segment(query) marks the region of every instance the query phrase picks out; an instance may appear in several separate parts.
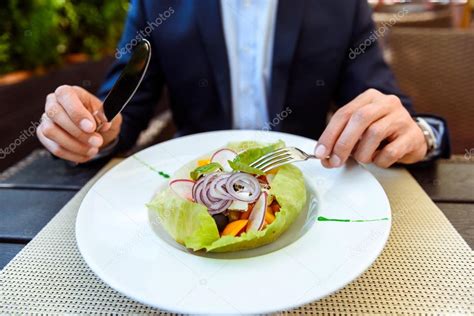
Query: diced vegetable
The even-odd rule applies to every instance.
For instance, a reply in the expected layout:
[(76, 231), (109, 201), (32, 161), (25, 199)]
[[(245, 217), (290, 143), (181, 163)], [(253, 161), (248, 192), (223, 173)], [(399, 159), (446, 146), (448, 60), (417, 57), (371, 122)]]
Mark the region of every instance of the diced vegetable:
[(235, 200), (234, 200), (230, 206), (229, 205), (228, 210), (234, 210), (242, 212), (246, 211), (248, 209), (248, 205), (249, 203), (243, 201)]
[(200, 167), (207, 165), (211, 163), (211, 160), (209, 159), (201, 159), (200, 161), (199, 159), (197, 163), (199, 168)]
[(277, 171), (278, 173), (279, 168), (275, 168), (270, 170), (266, 173), (268, 175), (273, 174), (271, 175), (276, 175)]
[(241, 215), (240, 219), (248, 219), (250, 215), (255, 204), (256, 203), (251, 203), (247, 205), (249, 206), (248, 207), (246, 211), (241, 213)]
[(265, 221), (267, 224), (271, 224), (275, 219), (275, 216), (272, 211), (270, 207), (267, 207), (265, 215)]
[(275, 203), (272, 203), (270, 207), (271, 207), (274, 214), (275, 214), (275, 213), (280, 211), (280, 205), (278, 203), (274, 202)]
[(228, 235), (236, 237), (239, 233), (243, 231), (246, 226), (247, 226), (248, 220), (238, 220), (236, 221), (230, 222), (225, 228), (222, 233), (222, 236), (226, 236)]
[(260, 175), (258, 176), (257, 177), (257, 178), (259, 182), (259, 183), (264, 184), (268, 184), (267, 180), (265, 175)]
[(267, 199), (267, 206), (270, 206), (275, 200), (275, 198), (273, 194), (269, 194), (269, 195)]
[(229, 211), (228, 218), (230, 222), (235, 221), (240, 219), (241, 212), (235, 211)]

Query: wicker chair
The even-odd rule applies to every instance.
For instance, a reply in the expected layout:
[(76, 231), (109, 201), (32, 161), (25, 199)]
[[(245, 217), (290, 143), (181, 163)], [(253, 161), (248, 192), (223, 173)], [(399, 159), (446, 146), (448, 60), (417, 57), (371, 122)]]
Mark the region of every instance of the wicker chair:
[(385, 42), (386, 56), (394, 71), (402, 90), (411, 97), (419, 113), (430, 113), (439, 115), (447, 119), (451, 135), (453, 153), (463, 154), (467, 150), (474, 148), (474, 30), (465, 31), (452, 29), (399, 28), (394, 27)]

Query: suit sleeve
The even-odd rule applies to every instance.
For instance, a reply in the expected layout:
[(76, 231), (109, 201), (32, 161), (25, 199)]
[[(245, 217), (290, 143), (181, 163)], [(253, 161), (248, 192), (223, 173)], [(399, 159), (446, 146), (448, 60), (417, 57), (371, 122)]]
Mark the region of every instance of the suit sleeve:
[[(372, 17), (372, 11), (368, 4), (367, 0), (356, 0), (356, 5), (353, 23), (352, 33), (345, 61), (343, 65), (338, 86), (335, 97), (335, 102), (338, 107), (345, 105), (357, 96), (370, 88), (374, 88), (385, 94), (392, 94), (398, 96), (405, 107), (412, 116), (417, 116), (412, 103), (410, 99), (402, 93), (397, 84), (393, 73), (390, 68), (384, 60), (382, 50), (378, 42), (383, 36), (387, 34), (389, 26), (382, 26), (376, 29)], [(429, 121), (430, 126), (442, 131), (438, 138), (440, 151), (434, 158), (440, 157), (449, 157), (450, 153), (449, 137), (446, 122), (441, 118), (437, 116), (437, 122), (434, 121), (436, 117), (432, 116), (433, 120)], [(439, 128), (440, 123), (443, 127)]]
[[(151, 38), (146, 38), (150, 40), (152, 48), (152, 57), (146, 74), (141, 84), (133, 98), (122, 112), (123, 120), (118, 143), (114, 151), (123, 151), (131, 148), (135, 143), (141, 131), (146, 128), (154, 112), (154, 108), (158, 101), (161, 93), (164, 82), (163, 76), (152, 40)], [(139, 0), (131, 0), (129, 10), (126, 20), (123, 33), (115, 53), (115, 60), (109, 70), (104, 82), (98, 92), (98, 97), (103, 100), (109, 92), (130, 58), (133, 48), (141, 37), (140, 33), (146, 26), (146, 18), (143, 3)]]

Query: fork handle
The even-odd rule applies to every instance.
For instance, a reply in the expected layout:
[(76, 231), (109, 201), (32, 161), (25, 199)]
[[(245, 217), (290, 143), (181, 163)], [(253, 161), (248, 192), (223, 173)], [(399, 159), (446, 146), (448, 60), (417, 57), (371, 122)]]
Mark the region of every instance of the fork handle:
[[(307, 155), (307, 158), (305, 159), (321, 159), (319, 158), (314, 155)], [(324, 159), (330, 159), (331, 156), (329, 155), (323, 158)]]

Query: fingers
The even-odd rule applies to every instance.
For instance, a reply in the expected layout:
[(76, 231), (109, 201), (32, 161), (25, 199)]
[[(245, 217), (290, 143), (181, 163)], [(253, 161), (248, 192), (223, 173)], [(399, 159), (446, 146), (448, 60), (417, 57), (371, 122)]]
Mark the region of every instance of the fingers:
[(400, 163), (409, 164), (415, 163), (423, 159), (426, 155), (428, 148), (428, 146), (421, 130), (418, 126), (414, 126), (412, 134), (410, 137), (410, 143), (411, 147), (409, 147), (410, 151), (405, 154), (398, 162)]
[(337, 111), (331, 119), (328, 125), (320, 137), (317, 145), (315, 149), (315, 156), (319, 158), (323, 161), (332, 152), (334, 145), (339, 136), (342, 132), (347, 123), (350, 118), (350, 113), (347, 111), (340, 111), (342, 110)]
[(414, 163), (420, 161), (425, 157), (428, 147), (422, 131), (414, 122), (411, 118), (404, 120), (397, 121), (392, 125), (395, 125), (393, 132), (394, 139), (381, 150), (377, 152), (373, 160), (376, 165), (386, 168), (397, 162), (402, 163)]
[(359, 108), (354, 112), (337, 140), (332, 150), (331, 157), (329, 161), (333, 167), (337, 167), (343, 164), (348, 158), (354, 149), (356, 144), (357, 144), (365, 131), (375, 122), (389, 113), (389, 107), (385, 104), (378, 104), (370, 103)]
[(77, 162), (83, 162), (89, 160), (98, 153), (100, 147), (110, 143), (116, 138), (119, 132), (122, 119), (120, 115), (112, 122), (105, 122), (102, 127), (100, 133), (95, 131), (97, 124), (92, 113), (102, 110), (102, 102), (84, 89), (76, 86), (70, 86), (64, 85), (57, 88), (55, 92), (48, 95), (46, 99), (45, 110), (42, 121), (37, 130), (38, 137), (45, 147), (55, 155), (61, 158)]
[(60, 146), (68, 151), (72, 152), (81, 156), (93, 157), (98, 151), (98, 147), (93, 147), (78, 140), (74, 138), (69, 134), (62, 129), (48, 118), (44, 118), (41, 124), (40, 130), (43, 136), (57, 144), (60, 144)]
[(358, 109), (383, 97), (385, 95), (375, 89), (368, 89), (344, 106), (349, 112), (354, 112)]
[(82, 163), (87, 161), (91, 159), (91, 157), (81, 155), (71, 152), (45, 137), (39, 127), (37, 130), (37, 136), (40, 141), (46, 148), (50, 152), (54, 155), (60, 158), (74, 162), (78, 163)]
[(424, 145), (417, 148), (414, 152), (411, 152), (405, 155), (397, 161), (398, 163), (409, 164), (415, 163), (418, 162), (424, 158), (426, 154), (427, 149), (426, 142)]
[(376, 151), (380, 145), (396, 128), (391, 117), (387, 116), (377, 121), (367, 128), (362, 137), (356, 150), (353, 154), (354, 158), (358, 161), (362, 163), (372, 163), (374, 155)]
[[(48, 95), (46, 99), (45, 110), (42, 121), (37, 130), (38, 137), (45, 147), (55, 155), (61, 158), (77, 162), (83, 162), (89, 160), (95, 156), (104, 142), (104, 137), (99, 133), (95, 132), (96, 127), (96, 123), (91, 112), (101, 108), (102, 104), (100, 100), (80, 87), (73, 87), (65, 85), (57, 88), (55, 92)], [(105, 124), (105, 129), (110, 129), (110, 124)]]
[(406, 153), (410, 151), (409, 149), (411, 140), (408, 135), (404, 135), (404, 136), (396, 138), (396, 139), (387, 145), (375, 155), (373, 162), (378, 166), (383, 168), (387, 168), (389, 167), (401, 159)]
[(116, 138), (120, 131), (120, 129), (122, 122), (122, 116), (123, 115), (119, 114), (111, 122), (104, 124), (103, 128), (101, 129), (101, 133), (104, 139), (103, 146), (105, 146), (109, 144)]
[(60, 104), (58, 103), (54, 94), (48, 94), (46, 101), (45, 109), (48, 119), (52, 121), (69, 134), (81, 142), (96, 147), (100, 147), (103, 142), (102, 136), (98, 133), (86, 133), (82, 130), (74, 123)]
[[(316, 157), (323, 159), (332, 153), (335, 144), (354, 112), (368, 104), (372, 103), (373, 101), (383, 97), (383, 94), (374, 89), (369, 89), (341, 108), (335, 113), (325, 130), (318, 140), (318, 144), (315, 149), (315, 153)], [(340, 165), (343, 161), (337, 156), (332, 158), (332, 162), (328, 165)]]
[(91, 113), (82, 102), (77, 93), (78, 89), (75, 89), (70, 86), (64, 85), (57, 88), (54, 93), (57, 101), (64, 109), (69, 117), (76, 126), (80, 128), (83, 132), (88, 133), (93, 133), (96, 128), (96, 123)]
[(78, 86), (72, 86), (71, 88), (76, 92), (79, 98), (86, 108), (92, 113), (102, 108), (102, 102), (94, 95), (89, 92), (83, 88)]
[(107, 119), (103, 110), (102, 102), (94, 95), (90, 93), (82, 87), (76, 86), (72, 86), (72, 88), (77, 94), (79, 98), (86, 107), (92, 114), (94, 118), (96, 124), (96, 128), (98, 132), (105, 132), (110, 128), (110, 124), (108, 124)]
[(112, 123), (108, 122), (105, 122), (100, 129), (100, 133), (103, 133), (101, 134), (108, 132), (112, 126)]

